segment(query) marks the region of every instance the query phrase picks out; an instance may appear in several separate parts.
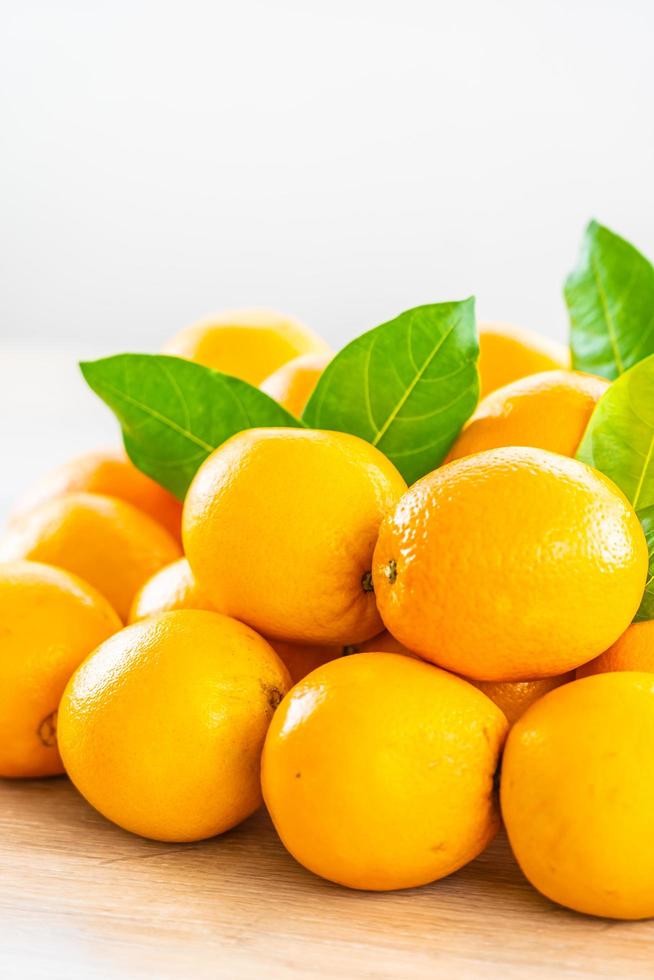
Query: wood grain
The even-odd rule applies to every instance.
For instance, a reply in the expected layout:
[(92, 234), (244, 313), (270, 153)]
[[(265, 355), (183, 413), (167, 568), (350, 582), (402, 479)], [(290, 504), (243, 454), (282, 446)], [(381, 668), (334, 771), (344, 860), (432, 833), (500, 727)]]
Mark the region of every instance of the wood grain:
[(0, 782), (0, 976), (5, 980), (46, 977), (50, 980), (136, 978), (204, 978), (305, 980), (324, 978), (416, 980), (420, 978), (457, 978), (648, 977), (654, 976), (654, 923), (622, 923), (586, 918), (554, 906), (530, 888), (515, 865), (501, 836), (480, 859), (450, 878), (420, 890), (382, 894), (351, 892), (316, 878), (297, 865), (281, 846), (263, 812), (222, 838), (193, 845), (167, 845), (146, 841), (120, 831), (89, 808), (65, 779), (28, 782)]

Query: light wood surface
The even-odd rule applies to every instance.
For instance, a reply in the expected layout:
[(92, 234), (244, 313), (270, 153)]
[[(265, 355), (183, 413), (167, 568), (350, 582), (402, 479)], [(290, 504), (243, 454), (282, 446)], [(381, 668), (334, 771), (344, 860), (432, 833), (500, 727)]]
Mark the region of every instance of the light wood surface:
[(583, 917), (554, 906), (529, 888), (511, 858), (505, 841), (501, 836), (481, 858), (448, 879), (419, 890), (382, 894), (351, 892), (318, 879), (299, 867), (281, 846), (263, 812), (222, 838), (193, 845), (168, 845), (146, 841), (120, 831), (89, 808), (65, 779), (28, 782), (0, 782), (0, 977), (6, 980), (40, 977), (50, 980), (136, 978), (204, 978), (306, 980), (323, 978), (415, 980), (425, 978), (459, 978), (654, 977), (654, 923), (620, 923)]

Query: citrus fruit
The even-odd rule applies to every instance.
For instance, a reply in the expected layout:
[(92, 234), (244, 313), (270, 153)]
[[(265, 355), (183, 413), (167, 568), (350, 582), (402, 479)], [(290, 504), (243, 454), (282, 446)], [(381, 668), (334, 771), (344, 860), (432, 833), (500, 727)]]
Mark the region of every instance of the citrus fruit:
[(0, 777), (40, 777), (62, 773), (63, 768), (57, 747), (56, 720), (58, 704), (67, 681), (84, 658), (103, 641), (120, 629), (121, 623), (107, 600), (86, 583), (66, 572), (40, 563), (19, 561), (0, 564)]
[(418, 656), (410, 651), (386, 630), (385, 630), (368, 640), (354, 644), (348, 644), (343, 647), (343, 654), (347, 656), (352, 654), (368, 652), (376, 652), (397, 653), (409, 656)]
[(352, 435), (311, 430), (276, 428), (247, 430), (229, 439), (202, 464), (188, 491), (183, 514), (183, 537), (188, 560), (202, 592), (219, 610), (247, 623), (268, 637), (294, 642), (336, 645), (365, 639), (382, 630), (370, 576), (373, 549), (382, 517), (394, 507), (407, 485), (388, 459), (368, 443)]
[(339, 646), (328, 646), (313, 644), (292, 643), (271, 639), (269, 642), (288, 670), (293, 684), (297, 683), (318, 667), (343, 655), (343, 648)]
[(47, 500), (75, 492), (97, 493), (125, 500), (155, 519), (179, 540), (181, 536), (181, 520), (182, 504), (170, 493), (135, 467), (121, 450), (105, 450), (85, 453), (46, 473), (18, 502), (11, 515), (11, 520), (20, 519), (36, 507)]
[(131, 623), (165, 612), (184, 609), (191, 609), (217, 611), (201, 593), (186, 558), (180, 558), (170, 564), (163, 567), (147, 580), (135, 595), (128, 618)]
[(616, 671), (625, 671), (654, 672), (654, 620), (632, 623), (612, 646), (594, 659), (578, 668), (576, 676), (581, 677), (602, 673)]
[(479, 327), (479, 349), (480, 397), (484, 397), (491, 392), (519, 378), (532, 374), (559, 368), (566, 368), (570, 366), (570, 352), (562, 345), (531, 330), (502, 323), (481, 323)]
[(263, 391), (275, 400), (294, 416), (300, 417), (322, 373), (332, 357), (331, 353), (326, 351), (300, 355), (284, 364), (263, 381), (260, 386)]
[(636, 672), (603, 674), (578, 680), (554, 690), (531, 706), (509, 733), (502, 766), (501, 787), (502, 812), (512, 849), (526, 877), (541, 892), (554, 901), (583, 913), (625, 919), (654, 917), (654, 849), (652, 833), (654, 806), (654, 675)]
[(531, 375), (511, 383), (493, 392), (482, 400), (450, 450), (447, 461), (481, 451), (506, 446), (531, 446), (574, 457), (596, 403), (608, 387), (608, 382), (603, 379), (577, 372), (558, 370)]
[(58, 733), (60, 751), (69, 776), (85, 798), (106, 817), (131, 832), (161, 841), (191, 841), (216, 835), (239, 823), (260, 806), (259, 758), (268, 724), (290, 683), (287, 671), (270, 646), (249, 627), (214, 612), (185, 610), (163, 614), (126, 628), (101, 645), (78, 669), (67, 686), (60, 705)]
[(637, 516), (614, 483), (579, 461), (534, 448), (512, 447), (483, 452), (448, 464), (414, 484), (382, 524), (373, 560), (373, 578), (378, 607), (387, 628), (405, 646), (441, 666), (477, 680), (519, 680), (564, 674), (605, 650), (624, 631), (639, 606), (647, 576), (647, 546)]
[(327, 351), (328, 347), (320, 337), (294, 318), (263, 309), (229, 310), (202, 320), (183, 329), (165, 345), (164, 353), (186, 358), (214, 369), (240, 378), (254, 385), (258, 385), (281, 365), (300, 354)]
[(534, 680), (512, 681), (471, 681), (474, 685), (495, 703), (502, 710), (510, 724), (515, 723), (533, 703), (550, 691), (574, 679), (574, 671), (562, 675), (541, 678)]
[(508, 724), (501, 711), (472, 685), (426, 663), (396, 654), (368, 653), (339, 659), (323, 665), (294, 687), (273, 718), (265, 743), (262, 761), (262, 783), (265, 802), (284, 845), (301, 864), (322, 877), (353, 888), (383, 890), (413, 887), (441, 878), (465, 864), (481, 852), (499, 828), (493, 788), (496, 768)]
[(0, 542), (0, 560), (29, 559), (61, 567), (83, 578), (105, 595), (123, 620), (127, 617), (135, 592), (155, 571), (180, 555), (179, 544), (159, 523), (123, 500), (98, 494), (75, 493), (45, 501), (20, 520), (10, 526)]

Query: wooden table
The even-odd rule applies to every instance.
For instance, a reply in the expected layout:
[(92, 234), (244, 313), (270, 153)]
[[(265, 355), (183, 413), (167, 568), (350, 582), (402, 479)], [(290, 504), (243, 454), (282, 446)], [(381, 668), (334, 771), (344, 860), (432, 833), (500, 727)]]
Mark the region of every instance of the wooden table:
[(4, 980), (43, 978), (50, 980), (137, 978), (220, 978), (240, 980), (335, 978), (413, 980), (417, 978), (465, 978), (654, 977), (654, 923), (622, 923), (586, 918), (554, 906), (531, 889), (513, 863), (503, 836), (479, 859), (452, 877), (427, 888), (399, 893), (375, 894), (349, 891), (316, 878), (296, 864), (282, 848), (263, 811), (224, 837), (193, 845), (168, 845), (146, 841), (121, 831), (90, 809), (65, 779), (28, 782), (0, 782), (0, 977)]

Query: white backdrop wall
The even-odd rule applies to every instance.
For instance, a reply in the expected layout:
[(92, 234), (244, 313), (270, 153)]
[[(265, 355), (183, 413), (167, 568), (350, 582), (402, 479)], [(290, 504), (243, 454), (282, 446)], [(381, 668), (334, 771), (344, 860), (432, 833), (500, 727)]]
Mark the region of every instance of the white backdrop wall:
[(428, 2), (249, 0), (215, 3), (78, 0), (1, 0), (0, 60), (1, 122), (0, 338), (4, 344), (103, 352), (120, 348), (151, 349), (189, 320), (223, 306), (263, 304), (294, 312), (337, 343), (413, 304), (477, 294), (480, 316), (524, 322), (554, 336), (564, 336), (566, 321), (560, 290), (587, 218), (594, 215), (654, 254), (653, 4), (648, 0), (528, 0)]

